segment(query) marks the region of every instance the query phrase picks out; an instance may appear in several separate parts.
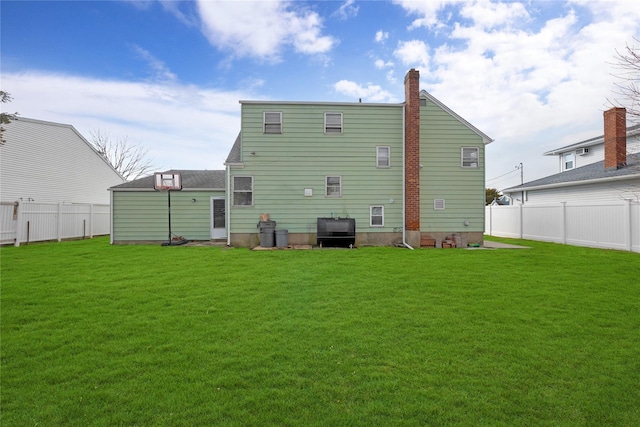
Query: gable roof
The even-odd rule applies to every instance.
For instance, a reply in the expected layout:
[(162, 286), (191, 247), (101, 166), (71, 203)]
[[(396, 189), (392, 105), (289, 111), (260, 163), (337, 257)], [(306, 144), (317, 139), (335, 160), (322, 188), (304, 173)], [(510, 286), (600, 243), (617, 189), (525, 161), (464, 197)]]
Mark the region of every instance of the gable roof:
[[(182, 187), (183, 190), (225, 190), (225, 170), (174, 170), (172, 169), (161, 173), (178, 173), (181, 175)], [(128, 182), (109, 188), (110, 191), (154, 191), (154, 175), (150, 175), (133, 181)]]
[[(554, 149), (543, 153), (543, 155), (556, 155), (570, 151), (572, 151), (578, 148), (589, 147), (600, 144), (604, 144), (604, 134), (599, 136), (595, 137), (575, 143), (565, 146)], [(629, 127), (626, 128), (627, 138), (633, 137), (639, 135), (640, 135), (640, 124)]]
[(484, 145), (488, 144), (495, 141), (456, 113), (432, 95), (425, 90), (420, 90), (420, 96), (428, 99), (439, 107), (445, 111), (465, 126), (482, 138)]
[(224, 164), (226, 165), (240, 163), (242, 159), (241, 158), (241, 131), (237, 137), (234, 143)]
[(533, 181), (518, 186), (507, 188), (502, 192), (508, 192), (579, 185), (598, 182), (611, 181), (627, 179), (640, 178), (640, 153), (627, 155), (627, 164), (624, 168), (606, 170), (604, 166), (604, 160), (590, 164)]

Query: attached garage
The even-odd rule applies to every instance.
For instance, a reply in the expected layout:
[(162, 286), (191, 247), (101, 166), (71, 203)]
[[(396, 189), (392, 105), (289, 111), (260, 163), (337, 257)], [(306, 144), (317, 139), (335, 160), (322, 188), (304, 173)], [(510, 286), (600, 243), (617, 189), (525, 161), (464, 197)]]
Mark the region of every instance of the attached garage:
[(169, 202), (171, 210), (171, 237), (197, 241), (217, 239), (226, 239), (225, 170), (169, 170), (162, 174), (180, 174), (182, 190), (169, 192), (154, 190), (154, 176), (150, 176), (109, 188), (111, 196), (111, 244), (148, 243), (159, 243), (167, 241), (169, 237)]

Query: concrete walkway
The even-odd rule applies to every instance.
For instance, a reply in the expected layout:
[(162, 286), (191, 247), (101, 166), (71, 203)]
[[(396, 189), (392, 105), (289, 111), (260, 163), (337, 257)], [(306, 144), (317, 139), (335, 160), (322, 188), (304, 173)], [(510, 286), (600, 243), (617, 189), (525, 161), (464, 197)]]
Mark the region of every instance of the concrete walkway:
[(496, 249), (528, 249), (531, 247), (515, 245), (498, 242), (484, 240), (483, 248)]

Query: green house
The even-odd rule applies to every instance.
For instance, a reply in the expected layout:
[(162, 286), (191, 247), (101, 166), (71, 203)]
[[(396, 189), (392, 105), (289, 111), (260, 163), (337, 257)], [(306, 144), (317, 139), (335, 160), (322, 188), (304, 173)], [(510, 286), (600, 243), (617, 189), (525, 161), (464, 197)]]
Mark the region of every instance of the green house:
[[(185, 233), (187, 239), (221, 239), (231, 246), (255, 247), (260, 244), (262, 220), (275, 221), (276, 230), (286, 230), (288, 245), (317, 245), (319, 219), (348, 220), (355, 224), (355, 245), (401, 245), (409, 247), (459, 245), (482, 243), (484, 228), (485, 180), (485, 146), (492, 140), (428, 93), (419, 89), (419, 72), (411, 69), (405, 78), (405, 103), (353, 103), (241, 101), (241, 129), (225, 163), (225, 184), (208, 197), (225, 197), (224, 212), (217, 211), (218, 222), (224, 224), (224, 229), (214, 233), (212, 226), (204, 227), (206, 211), (199, 211), (199, 232)], [(124, 236), (120, 222), (129, 221), (122, 216), (120, 191), (126, 184), (112, 188), (114, 212), (114, 242), (138, 240), (134, 233)], [(217, 216), (211, 203), (207, 225)], [(139, 235), (143, 235), (144, 224), (140, 224)]]

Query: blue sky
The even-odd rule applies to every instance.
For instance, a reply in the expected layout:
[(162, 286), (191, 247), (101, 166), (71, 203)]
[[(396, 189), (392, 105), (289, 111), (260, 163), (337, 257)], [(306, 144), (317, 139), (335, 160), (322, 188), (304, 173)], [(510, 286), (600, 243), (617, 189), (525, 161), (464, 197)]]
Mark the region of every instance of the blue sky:
[(71, 124), (89, 140), (94, 130), (144, 146), (158, 169), (220, 169), (239, 130), (240, 100), (265, 100), (403, 102), (403, 78), (408, 68), (419, 68), (423, 88), (495, 140), (487, 149), (487, 186), (501, 188), (519, 184), (521, 174), (514, 167), (523, 162), (525, 182), (557, 172), (557, 160), (540, 155), (545, 151), (602, 134), (602, 114), (614, 96), (614, 54), (640, 38), (640, 9), (633, 0), (517, 1), (277, 1), (1, 1), (1, 89), (10, 92), (15, 100), (2, 108), (26, 117)]

